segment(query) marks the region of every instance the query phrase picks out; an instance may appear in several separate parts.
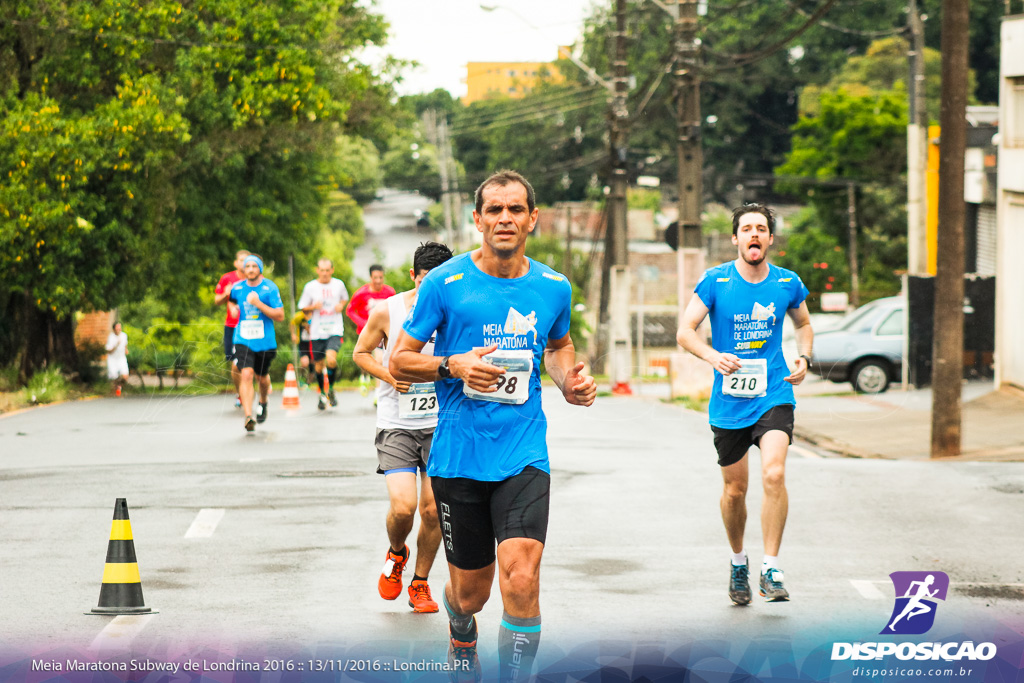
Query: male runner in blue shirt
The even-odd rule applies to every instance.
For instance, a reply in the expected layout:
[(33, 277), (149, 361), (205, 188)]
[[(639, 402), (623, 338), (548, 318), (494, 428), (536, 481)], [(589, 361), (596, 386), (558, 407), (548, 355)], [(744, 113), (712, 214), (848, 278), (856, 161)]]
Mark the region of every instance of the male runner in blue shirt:
[[(277, 284), (263, 277), (264, 262), (257, 254), (251, 254), (244, 259), (243, 270), (247, 278), (234, 284), (228, 298), (240, 307), (240, 317), (234, 333), (234, 361), (240, 371), (239, 395), (245, 415), (245, 428), (249, 433), (254, 430), (256, 422), (263, 423), (267, 417), (267, 402), (271, 384), (269, 374), (270, 365), (276, 355), (277, 345), (273, 322), (284, 320), (284, 307)], [(252, 405), (255, 391), (252, 384), (254, 377), (258, 379), (260, 399), (256, 421), (252, 416)]]
[[(795, 272), (771, 265), (765, 260), (774, 238), (775, 216), (769, 207), (759, 204), (747, 204), (733, 211), (733, 244), (738, 247), (738, 259), (707, 270), (698, 284), (680, 323), (677, 340), (684, 349), (709, 363), (716, 370), (708, 413), (724, 481), (721, 511), (732, 553), (729, 595), (734, 603), (742, 605), (750, 603), (749, 564), (743, 541), (747, 513), (745, 499), (749, 477), (747, 450), (754, 444), (760, 449), (764, 496), (761, 513), (764, 549), (759, 592), (769, 601), (789, 600), (777, 560), (788, 510), (788, 496), (785, 486), (785, 462), (793, 431), (795, 398), (792, 386), (803, 382), (812, 352), (813, 334), (805, 299), (809, 292)], [(798, 355), (790, 372), (781, 349), (784, 312), (794, 323)], [(705, 343), (695, 331), (710, 313), (712, 345)]]
[[(533, 189), (525, 178), (513, 171), (500, 171), (484, 181), (476, 191), (474, 221), (483, 238), (481, 247), (434, 268), (422, 282), (417, 301), (390, 356), (390, 371), (398, 381), (436, 381), (440, 412), (428, 466), (451, 577), (442, 598), (450, 619), (452, 679), (480, 680), (475, 614), (487, 603), (497, 564), (504, 613), (498, 639), (500, 680), (528, 678), (540, 636), (539, 569), (548, 521), (550, 471), (546, 442), (546, 421), (541, 406), (540, 361), (570, 404), (590, 406), (597, 395), (594, 379), (582, 373), (569, 332), (572, 287), (564, 276), (525, 256), (525, 243), (538, 217)], [(436, 330), (434, 356), (419, 353)]]

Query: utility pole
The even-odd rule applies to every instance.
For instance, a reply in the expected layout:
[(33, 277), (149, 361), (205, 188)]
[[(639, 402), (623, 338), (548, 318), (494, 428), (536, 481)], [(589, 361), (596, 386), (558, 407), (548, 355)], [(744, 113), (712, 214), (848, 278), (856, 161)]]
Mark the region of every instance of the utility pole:
[(910, 33), (908, 96), (909, 103), (907, 137), (908, 172), (907, 176), (908, 220), (908, 272), (912, 275), (919, 275), (928, 273), (927, 234), (927, 195), (926, 188), (928, 119), (925, 86), (924, 31), (917, 0), (908, 0), (908, 26)]
[(968, 71), (969, 0), (944, 0), (942, 12), (942, 88), (939, 199), (939, 245), (935, 283), (932, 409), (931, 457), (959, 456), (961, 448), (961, 388), (963, 372), (963, 319), (965, 218), (964, 185), (964, 158), (966, 142), (966, 110)]
[(448, 233), (448, 246), (456, 253), (460, 251), (462, 234), (462, 209), (458, 178), (458, 171), (451, 145), (451, 139), (448, 133), (448, 125), (446, 116), (442, 115), (437, 125), (438, 135), (438, 148), (443, 151), (438, 163), (443, 163), (446, 171), (442, 171), (442, 178), (446, 176), (449, 189), (443, 198), (446, 207), (450, 206), (448, 216), (451, 223), (451, 229)]
[(855, 308), (860, 306), (859, 291), (859, 273), (857, 227), (856, 196), (856, 190), (855, 183), (849, 182), (847, 186), (848, 212), (848, 239), (849, 243), (848, 254), (848, 259), (850, 274), (851, 289), (850, 304)]
[(436, 111), (429, 109), (423, 112), (423, 123), (425, 135), (430, 143), (434, 145), (438, 156), (437, 160), (441, 186), (441, 201), (443, 212), (446, 244), (452, 245), (452, 217), (449, 202), (450, 185), (447, 141), (442, 139), (442, 135), (438, 121), (438, 115)]
[(702, 157), (699, 54), (697, 39), (698, 0), (678, 0), (676, 11), (674, 44), (676, 56), (675, 71), (677, 110), (678, 220), (678, 243), (677, 258), (679, 309), (680, 320), (703, 267), (701, 256), (703, 247), (701, 220), (702, 202)]
[[(613, 95), (610, 114), (610, 158), (611, 174), (608, 201), (608, 230), (606, 234), (605, 269), (610, 286), (626, 289), (626, 293), (610, 292), (609, 328), (612, 392), (618, 394), (630, 394), (629, 380), (632, 375), (629, 322), (629, 296), (627, 202), (628, 177), (627, 173), (628, 127), (627, 93), (628, 89), (626, 42), (626, 0), (615, 0), (615, 19), (613, 71)], [(616, 277), (610, 277), (614, 270)]]

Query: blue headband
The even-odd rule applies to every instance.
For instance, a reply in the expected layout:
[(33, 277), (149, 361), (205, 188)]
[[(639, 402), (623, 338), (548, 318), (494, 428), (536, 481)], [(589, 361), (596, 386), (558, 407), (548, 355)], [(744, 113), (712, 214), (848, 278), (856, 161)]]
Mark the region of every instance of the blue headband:
[(262, 261), (258, 256), (254, 255), (250, 255), (243, 261), (243, 267), (251, 262), (257, 264), (260, 270), (261, 275), (264, 271), (264, 265)]

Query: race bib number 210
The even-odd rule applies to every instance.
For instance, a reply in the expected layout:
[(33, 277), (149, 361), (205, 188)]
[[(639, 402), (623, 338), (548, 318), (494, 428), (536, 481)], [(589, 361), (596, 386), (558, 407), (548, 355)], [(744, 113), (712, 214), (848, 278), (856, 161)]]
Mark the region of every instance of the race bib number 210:
[(767, 359), (746, 359), (741, 361), (740, 369), (722, 378), (722, 392), (726, 395), (742, 398), (751, 398), (765, 395), (767, 388)]

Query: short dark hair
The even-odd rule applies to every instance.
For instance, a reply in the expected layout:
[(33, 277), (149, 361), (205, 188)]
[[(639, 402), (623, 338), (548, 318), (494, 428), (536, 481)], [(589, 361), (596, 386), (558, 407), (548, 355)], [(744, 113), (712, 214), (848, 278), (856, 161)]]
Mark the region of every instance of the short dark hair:
[(414, 252), (413, 263), (413, 272), (415, 276), (421, 272), (430, 270), (442, 264), (452, 258), (453, 254), (450, 248), (442, 243), (430, 241), (421, 244)]
[(115, 320), (112, 325), (112, 330), (116, 329), (117, 325), (123, 325), (120, 320)]
[(760, 213), (765, 217), (770, 234), (774, 234), (775, 220), (775, 212), (766, 205), (759, 203), (748, 203), (734, 209), (732, 216), (732, 234), (736, 235), (738, 231), (739, 221), (742, 215), (749, 213)]
[(374, 264), (369, 267), (369, 273), (372, 277), (373, 272), (384, 272), (384, 267), (379, 264)]
[(491, 185), (506, 186), (513, 183), (520, 183), (526, 190), (527, 194), (528, 210), (532, 213), (536, 205), (535, 194), (533, 187), (526, 179), (523, 175), (513, 170), (505, 169), (496, 172), (490, 176), (480, 184), (476, 190), (475, 195), (475, 208), (478, 213), (482, 212), (483, 204), (483, 191)]

